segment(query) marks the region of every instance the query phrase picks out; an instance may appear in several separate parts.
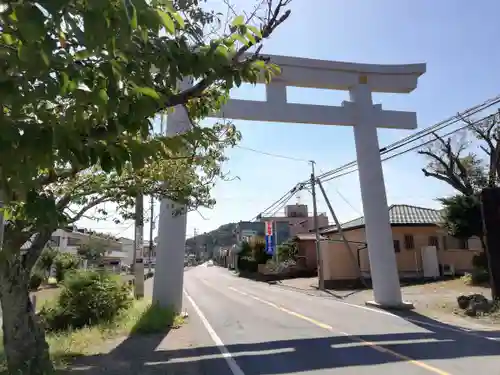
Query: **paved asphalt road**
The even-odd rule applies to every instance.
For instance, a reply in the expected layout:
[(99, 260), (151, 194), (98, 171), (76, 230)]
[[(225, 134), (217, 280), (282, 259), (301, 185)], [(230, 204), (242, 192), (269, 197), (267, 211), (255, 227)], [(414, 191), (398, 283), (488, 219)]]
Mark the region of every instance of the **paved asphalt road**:
[(365, 374), (388, 375), (392, 374), (417, 375), (431, 374), (448, 375), (495, 374), (499, 373), (500, 355), (500, 333), (464, 331), (409, 312), (403, 317), (358, 306), (348, 305), (332, 298), (313, 296), (235, 277), (226, 270), (216, 267), (199, 266), (185, 270), (186, 307), (190, 313), (190, 324), (198, 325), (197, 334), (204, 347), (196, 350), (205, 372), (223, 375), (256, 375), (265, 374), (352, 375)]

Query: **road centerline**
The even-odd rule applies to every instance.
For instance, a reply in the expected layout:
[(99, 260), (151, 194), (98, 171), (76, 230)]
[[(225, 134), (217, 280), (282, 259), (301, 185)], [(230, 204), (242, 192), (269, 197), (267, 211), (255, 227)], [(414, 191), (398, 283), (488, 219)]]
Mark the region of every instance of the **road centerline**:
[(397, 352), (379, 345), (373, 342), (367, 341), (346, 332), (336, 330), (330, 325), (291, 310), (279, 305), (233, 287), (227, 287), (232, 291), (250, 298), (274, 308), (295, 317), (308, 322), (316, 326), (337, 334), (343, 335), (352, 341), (362, 344), (379, 352), (388, 354), (394, 357), (438, 375), (451, 375), (450, 373), (430, 365), (421, 361), (416, 360)]

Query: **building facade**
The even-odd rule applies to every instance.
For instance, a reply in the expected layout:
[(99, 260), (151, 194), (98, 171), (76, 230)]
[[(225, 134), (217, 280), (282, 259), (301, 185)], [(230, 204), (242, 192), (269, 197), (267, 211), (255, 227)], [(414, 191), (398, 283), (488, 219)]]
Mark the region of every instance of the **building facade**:
[[(472, 258), (483, 250), (479, 238), (471, 238), (464, 240), (449, 236), (439, 225), (441, 221), (441, 212), (437, 210), (407, 205), (391, 205), (389, 211), (394, 246), (391, 250), (395, 252), (400, 279), (419, 278), (433, 278), (445, 275), (460, 275), (473, 269)], [(342, 240), (336, 227), (332, 226), (321, 231), (322, 239), (320, 245), (325, 281), (325, 285), (336, 285), (359, 279), (360, 272), (364, 278), (370, 279), (370, 262), (368, 254), (369, 245), (366, 241), (364, 217), (341, 224), (344, 236), (348, 243), (348, 249)], [(307, 263), (314, 264), (316, 251), (314, 235), (308, 236), (299, 236), (299, 245), (301, 253), (306, 254), (312, 259)]]
[(127, 257), (127, 253), (123, 249), (122, 244), (120, 240), (111, 236), (93, 232), (85, 229), (75, 228), (59, 229), (53, 233), (49, 244), (53, 247), (63, 252), (77, 254), (80, 246), (89, 244), (93, 242), (105, 249), (103, 260), (110, 263), (122, 263)]
[[(314, 229), (314, 216), (308, 212), (308, 206), (304, 204), (285, 205), (284, 216), (260, 217), (259, 221), (267, 221), (282, 222), (289, 226), (289, 234), (291, 238), (302, 233), (308, 233)], [(329, 225), (327, 214), (322, 213), (317, 216), (318, 226), (320, 228), (325, 228)]]

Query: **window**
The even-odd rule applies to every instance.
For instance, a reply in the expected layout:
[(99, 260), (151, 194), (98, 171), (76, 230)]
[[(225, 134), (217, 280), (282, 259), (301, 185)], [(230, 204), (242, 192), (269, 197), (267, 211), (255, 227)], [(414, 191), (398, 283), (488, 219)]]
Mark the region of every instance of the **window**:
[(393, 240), (394, 250), (397, 253), (399, 253), (401, 249), (400, 248), (400, 241), (398, 240)]
[(68, 237), (67, 240), (67, 245), (70, 246), (77, 246), (81, 244), (80, 239), (71, 237)]
[(469, 249), (468, 243), (468, 239), (458, 239), (458, 245), (459, 249), (464, 249), (462, 250)]
[(405, 248), (408, 249), (413, 249), (415, 248), (414, 239), (413, 235), (406, 235), (404, 236), (404, 240)]
[(437, 236), (429, 236), (428, 242), (429, 246), (435, 246), (438, 251), (439, 249), (439, 240)]
[(447, 236), (443, 236), (442, 238), (443, 248), (445, 250), (449, 249), (448, 248), (447, 241)]
[(52, 236), (49, 242), (51, 246), (55, 246), (56, 247), (60, 246), (60, 237), (58, 236)]

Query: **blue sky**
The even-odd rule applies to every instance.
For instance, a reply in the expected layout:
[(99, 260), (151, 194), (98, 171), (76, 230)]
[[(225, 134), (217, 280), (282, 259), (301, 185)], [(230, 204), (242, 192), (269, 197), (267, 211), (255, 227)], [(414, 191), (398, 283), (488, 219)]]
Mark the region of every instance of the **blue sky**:
[[(408, 95), (376, 95), (373, 100), (387, 109), (417, 111), (419, 128), (424, 128), (500, 93), (500, 51), (491, 40), (496, 40), (500, 34), (498, 19), (500, 12), (500, 2), (492, 0), (474, 2), (450, 0), (380, 0), (376, 1), (358, 0), (293, 0), (291, 4), (292, 15), (265, 44), (264, 51), (268, 53), (321, 59), (370, 63), (393, 64), (426, 62), (428, 72), (420, 78), (418, 89)], [(228, 222), (250, 219), (271, 204), (299, 181), (309, 178), (310, 167), (305, 163), (268, 156), (235, 147), (228, 152), (229, 160), (224, 169), (240, 179), (232, 182), (220, 182), (213, 193), (218, 202), (213, 210), (202, 209), (188, 215), (188, 238), (196, 229), (200, 232), (208, 231)], [(342, 165), (355, 159), (353, 128), (235, 121), (243, 136), (241, 146), (296, 158), (316, 161), (319, 171), (325, 171)], [(423, 157), (413, 152), (384, 163), (385, 180), (389, 204), (402, 203), (438, 208), (435, 198), (453, 193), (446, 185), (423, 176), (421, 169), (427, 163)], [(326, 190), (339, 218), (343, 221), (362, 215), (358, 177), (355, 173), (325, 184)], [(338, 105), (349, 96), (343, 92), (288, 88), (289, 101), (310, 104)], [(84, 220), (80, 225), (133, 238), (133, 226)], [(382, 147), (412, 133), (404, 130), (379, 130), (379, 141)], [(264, 86), (239, 88), (233, 97), (260, 100), (264, 99)], [(312, 208), (309, 193), (303, 191), (299, 200)], [(327, 212), (323, 199), (319, 199), (319, 212)], [(221, 9), (220, 1), (210, 0), (211, 4)], [(252, 3), (247, 0), (238, 0), (236, 5)], [(146, 225), (145, 234), (150, 230)]]

